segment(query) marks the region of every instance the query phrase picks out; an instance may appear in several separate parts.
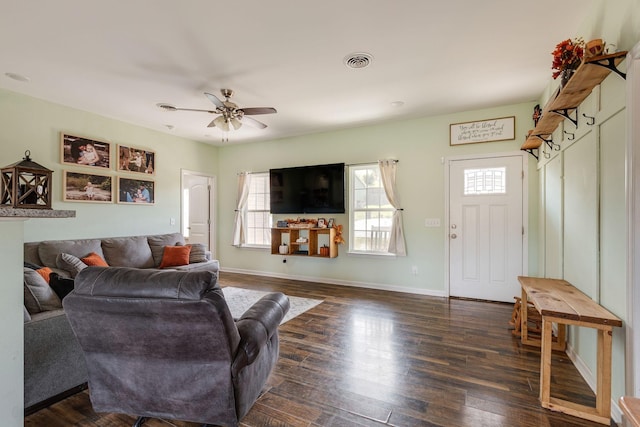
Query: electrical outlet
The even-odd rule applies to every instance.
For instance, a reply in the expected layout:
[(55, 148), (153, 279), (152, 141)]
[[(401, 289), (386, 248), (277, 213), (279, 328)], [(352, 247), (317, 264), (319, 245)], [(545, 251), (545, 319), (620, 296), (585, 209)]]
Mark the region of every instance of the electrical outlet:
[(176, 222), (175, 218), (170, 218), (170, 225), (172, 225), (172, 226), (176, 224)]
[(415, 276), (419, 275), (418, 274), (418, 267), (414, 265), (413, 267), (412, 265), (412, 274)]
[(426, 218), (424, 223), (425, 227), (440, 227), (441, 224), (440, 219), (441, 218)]

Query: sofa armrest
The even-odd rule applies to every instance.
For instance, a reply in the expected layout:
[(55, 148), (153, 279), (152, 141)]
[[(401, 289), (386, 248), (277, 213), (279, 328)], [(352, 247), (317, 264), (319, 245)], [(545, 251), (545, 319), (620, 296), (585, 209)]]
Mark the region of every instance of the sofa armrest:
[(290, 305), (288, 297), (282, 293), (278, 292), (274, 292), (264, 296), (245, 312), (236, 323), (240, 337), (240, 343), (232, 367), (233, 376), (244, 367), (251, 364), (258, 356), (262, 348), (269, 341), (273, 334), (277, 332), (277, 328), (289, 309)]

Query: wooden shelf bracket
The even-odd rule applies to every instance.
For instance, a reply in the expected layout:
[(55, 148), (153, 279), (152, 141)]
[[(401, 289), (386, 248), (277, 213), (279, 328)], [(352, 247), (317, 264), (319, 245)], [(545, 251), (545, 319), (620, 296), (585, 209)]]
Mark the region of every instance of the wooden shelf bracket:
[[(544, 138), (543, 135), (533, 135), (537, 138), (546, 143), (549, 148), (556, 151), (560, 151), (560, 147), (561, 148), (559, 144), (554, 143), (552, 136), (553, 135), (549, 135), (549, 139)], [(547, 158), (549, 157), (544, 156)]]
[(527, 149), (523, 148), (521, 150), (526, 152), (533, 156), (536, 160), (539, 160), (538, 154), (534, 153), (534, 149), (537, 152), (540, 150), (532, 148)]
[[(576, 128), (578, 127), (578, 107), (576, 106), (576, 107), (564, 108), (552, 110), (549, 111), (564, 117), (573, 123)], [(576, 113), (575, 114), (575, 118), (571, 117), (572, 112)]]
[(626, 74), (618, 69), (616, 65), (616, 61), (617, 57), (608, 57), (590, 62), (588, 63), (600, 66), (608, 69), (613, 72), (617, 74), (621, 77), (626, 80)]

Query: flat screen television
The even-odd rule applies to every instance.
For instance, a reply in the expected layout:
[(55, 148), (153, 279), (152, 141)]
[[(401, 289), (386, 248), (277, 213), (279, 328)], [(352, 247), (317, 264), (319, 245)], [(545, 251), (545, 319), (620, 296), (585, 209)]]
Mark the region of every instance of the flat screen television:
[(303, 214), (316, 213), (320, 214), (339, 213), (345, 213), (345, 190), (344, 163), (274, 169), (270, 169), (270, 213), (275, 214)]

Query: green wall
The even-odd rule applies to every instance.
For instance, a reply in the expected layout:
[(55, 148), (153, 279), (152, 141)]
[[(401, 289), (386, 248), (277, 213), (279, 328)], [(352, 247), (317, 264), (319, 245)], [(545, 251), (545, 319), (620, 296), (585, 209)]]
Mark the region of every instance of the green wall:
[[(308, 135), (267, 142), (227, 146), (220, 148), (218, 207), (219, 215), (219, 258), (224, 269), (248, 271), (262, 274), (324, 280), (329, 282), (436, 295), (445, 295), (445, 187), (443, 157), (501, 152), (518, 152), (527, 131), (533, 126), (531, 117), (535, 103), (524, 103), (496, 108), (410, 120), (391, 122), (346, 130)], [(332, 260), (289, 256), (286, 264), (282, 262), (282, 257), (269, 255), (271, 251), (231, 247), (237, 173), (242, 171), (261, 172), (272, 168), (340, 162), (351, 164), (376, 161), (385, 158), (399, 159), (397, 179), (402, 205), (408, 257), (396, 257), (347, 254), (348, 244), (339, 246), (339, 256)], [(516, 140), (455, 146), (449, 146), (449, 124), (500, 117), (516, 116)], [(529, 236), (537, 236), (537, 180), (535, 176), (535, 161), (530, 157), (529, 203), (530, 207)], [(530, 265), (537, 267), (536, 238), (530, 237), (529, 242)], [(424, 218), (440, 218), (442, 226), (437, 228), (425, 228)], [(344, 235), (348, 237), (348, 215), (335, 215), (337, 223), (345, 225)], [(417, 266), (418, 274), (412, 275), (412, 266)]]
[[(180, 221), (180, 189), (181, 169), (195, 171), (215, 175), (218, 161), (216, 147), (117, 121), (0, 89), (0, 167), (12, 164), (22, 159), (26, 149), (30, 150), (32, 160), (54, 171), (53, 176), (53, 208), (76, 210), (76, 219), (57, 219), (54, 226), (49, 219), (33, 219), (25, 223), (25, 241), (36, 241), (48, 239), (65, 239), (83, 237), (101, 237), (159, 233), (179, 231)], [(117, 176), (139, 177), (155, 181), (155, 204), (151, 206), (78, 202), (74, 203), (62, 201), (63, 170), (113, 175), (114, 189)], [(72, 165), (63, 165), (60, 161), (60, 131), (111, 142), (111, 170), (106, 171)], [(156, 175), (150, 177), (138, 174), (124, 174), (115, 172), (117, 143), (155, 150)], [(170, 218), (176, 218), (175, 225), (170, 225)]]

